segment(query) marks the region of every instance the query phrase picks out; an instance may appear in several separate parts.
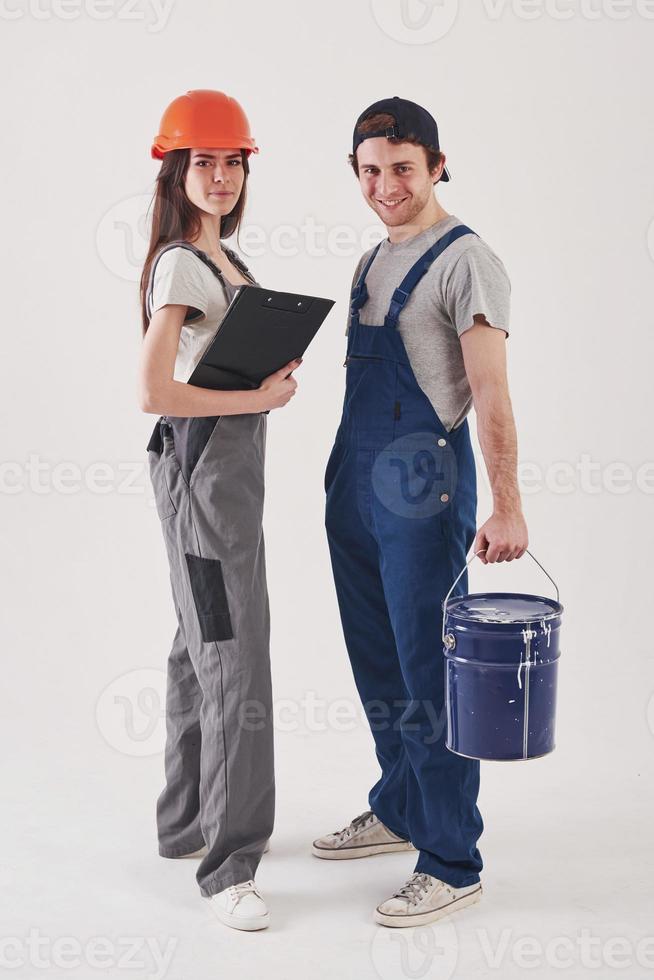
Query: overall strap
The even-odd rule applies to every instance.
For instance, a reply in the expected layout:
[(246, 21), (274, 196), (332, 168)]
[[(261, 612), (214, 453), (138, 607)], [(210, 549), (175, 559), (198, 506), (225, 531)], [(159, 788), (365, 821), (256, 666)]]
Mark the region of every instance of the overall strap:
[(457, 226), (442, 237), (416, 261), (392, 296), (388, 312), (385, 318), (384, 325), (393, 328), (397, 327), (398, 319), (412, 292), (433, 263), (450, 245), (461, 237), (468, 234), (477, 234), (468, 227), (462, 224)]
[(370, 255), (351, 293), (350, 304), (351, 325), (358, 325), (359, 321), (359, 311), (367, 301), (368, 297), (368, 292), (365, 281), (368, 272), (377, 254), (382, 243), (380, 241)]
[(238, 254), (231, 249), (224, 245), (222, 245), (222, 249), (227, 255), (231, 262), (243, 275), (247, 279), (255, 285), (255, 280), (250, 271)]
[[(219, 280), (224, 290), (226, 291), (226, 285), (224, 277), (220, 270), (210, 258), (200, 249), (188, 242), (184, 241), (174, 241), (167, 244), (160, 250), (151, 266), (148, 289), (146, 296), (146, 309), (148, 318), (151, 318), (151, 311), (155, 269), (158, 262), (161, 257), (166, 251), (179, 247), (184, 248), (190, 251), (194, 254), (209, 267)], [(248, 277), (251, 278), (249, 272), (247, 272)]]

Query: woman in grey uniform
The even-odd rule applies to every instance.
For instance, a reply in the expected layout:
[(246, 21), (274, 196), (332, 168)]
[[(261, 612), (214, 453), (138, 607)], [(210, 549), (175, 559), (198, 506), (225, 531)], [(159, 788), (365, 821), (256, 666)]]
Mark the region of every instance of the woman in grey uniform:
[(244, 263), (220, 241), (237, 231), (244, 209), (250, 153), (258, 152), (242, 108), (234, 99), (213, 90), (194, 90), (175, 100), (165, 111), (151, 154), (162, 161), (154, 197), (151, 238), (141, 280), (143, 343), (140, 373), (140, 404), (143, 411), (160, 415), (147, 448), (151, 479), (170, 566), (170, 579), (178, 624), (168, 661), (165, 770), (166, 785), (157, 802), (158, 853), (167, 858), (202, 857), (196, 874), (200, 889), (221, 921), (238, 929), (253, 930), (268, 926), (269, 913), (253, 878), (273, 827), (274, 793), (272, 703), (269, 649), (269, 614), (262, 525), (266, 412), (286, 405), (296, 390), (296, 360), (265, 380), (257, 390), (217, 391), (186, 384), (239, 286), (255, 283)]

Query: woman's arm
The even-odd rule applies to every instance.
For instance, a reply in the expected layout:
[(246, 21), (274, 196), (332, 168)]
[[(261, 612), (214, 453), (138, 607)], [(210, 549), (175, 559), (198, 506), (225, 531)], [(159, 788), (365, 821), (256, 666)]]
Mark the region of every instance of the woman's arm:
[(288, 375), (299, 366), (300, 361), (292, 362), (264, 380), (259, 388), (254, 390), (220, 391), (202, 388), (173, 380), (174, 368), (182, 326), (187, 313), (187, 305), (170, 304), (162, 307), (154, 313), (143, 341), (139, 373), (138, 398), (140, 409), (145, 413), (178, 417), (200, 417), (264, 412), (285, 405), (295, 393), (297, 386), (296, 380)]

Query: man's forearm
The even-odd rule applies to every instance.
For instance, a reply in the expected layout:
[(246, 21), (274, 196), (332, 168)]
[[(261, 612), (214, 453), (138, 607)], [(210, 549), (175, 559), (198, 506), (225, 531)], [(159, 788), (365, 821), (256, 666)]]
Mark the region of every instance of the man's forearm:
[(509, 393), (505, 387), (492, 384), (484, 386), (483, 390), (477, 394), (475, 401), (478, 437), (484, 458), (492, 491), (494, 510), (497, 514), (522, 510), (517, 477), (517, 435)]

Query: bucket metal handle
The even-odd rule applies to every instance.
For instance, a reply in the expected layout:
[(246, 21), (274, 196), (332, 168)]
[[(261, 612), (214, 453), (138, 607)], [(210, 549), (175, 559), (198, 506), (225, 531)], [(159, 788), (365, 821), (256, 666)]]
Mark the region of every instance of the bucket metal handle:
[[(487, 549), (481, 549), (480, 551), (474, 552), (459, 573), (454, 581), (447, 594), (443, 603), (443, 614), (442, 635), (443, 643), (446, 644), (445, 633), (445, 621), (448, 601), (454, 589), (462, 576), (477, 556), (486, 552)], [(558, 585), (552, 577), (542, 565), (527, 548), (524, 553), (529, 554), (532, 559), (541, 569), (548, 578), (556, 590), (556, 600), (560, 603), (560, 595)]]

